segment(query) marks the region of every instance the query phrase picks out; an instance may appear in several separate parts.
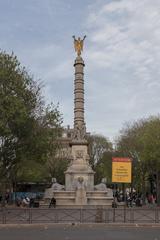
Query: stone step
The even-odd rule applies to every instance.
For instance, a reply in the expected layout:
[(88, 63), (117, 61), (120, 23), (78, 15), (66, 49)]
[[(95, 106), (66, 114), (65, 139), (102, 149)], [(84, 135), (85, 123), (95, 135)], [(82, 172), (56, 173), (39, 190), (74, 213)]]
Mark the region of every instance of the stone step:
[(96, 197), (92, 196), (89, 196), (91, 197), (87, 197), (87, 199), (92, 199), (97, 200), (95, 199), (100, 200), (105, 200), (103, 199), (109, 200), (113, 200), (113, 198), (111, 197), (100, 197), (94, 196)]
[(73, 196), (54, 196), (56, 200), (59, 199), (67, 199), (65, 200), (70, 199), (75, 199), (75, 197)]

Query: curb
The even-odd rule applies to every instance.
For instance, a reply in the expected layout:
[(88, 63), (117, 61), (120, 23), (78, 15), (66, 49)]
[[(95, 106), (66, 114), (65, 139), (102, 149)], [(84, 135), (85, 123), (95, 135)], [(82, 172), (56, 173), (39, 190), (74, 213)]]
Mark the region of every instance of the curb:
[(91, 227), (93, 226), (102, 227), (102, 226), (107, 228), (109, 227), (113, 228), (111, 227), (127, 228), (125, 227), (132, 228), (148, 228), (146, 227), (155, 228), (160, 228), (160, 223), (125, 223), (121, 224), (123, 223), (34, 223), (30, 224), (0, 224), (0, 229), (5, 228), (35, 228), (40, 227), (44, 228), (48, 229), (47, 228), (56, 226), (57, 227)]

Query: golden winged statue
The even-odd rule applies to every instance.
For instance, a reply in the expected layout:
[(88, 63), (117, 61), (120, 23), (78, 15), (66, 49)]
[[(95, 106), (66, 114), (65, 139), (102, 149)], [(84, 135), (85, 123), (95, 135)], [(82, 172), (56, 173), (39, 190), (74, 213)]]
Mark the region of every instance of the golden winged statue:
[(77, 40), (74, 35), (73, 37), (74, 41), (74, 45), (75, 51), (76, 51), (78, 56), (80, 56), (82, 51), (83, 51), (83, 44), (85, 38), (86, 38), (86, 34), (83, 38), (82, 40), (79, 36)]

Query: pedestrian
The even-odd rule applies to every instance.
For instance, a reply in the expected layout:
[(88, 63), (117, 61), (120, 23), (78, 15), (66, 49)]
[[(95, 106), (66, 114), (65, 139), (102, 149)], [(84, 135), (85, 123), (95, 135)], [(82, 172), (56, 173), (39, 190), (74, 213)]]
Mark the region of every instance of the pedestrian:
[(17, 207), (20, 207), (22, 203), (21, 199), (20, 198), (16, 198), (15, 202)]
[(49, 205), (49, 207), (50, 209), (53, 205), (54, 209), (56, 206), (56, 200), (53, 196), (53, 199), (52, 197)]
[(5, 195), (5, 201), (8, 205), (9, 201), (9, 197), (10, 199), (9, 192), (6, 192)]
[(33, 208), (35, 203), (35, 199), (34, 198), (30, 198), (29, 207), (32, 208)]
[(28, 197), (24, 197), (22, 201), (22, 207), (28, 207), (29, 205), (30, 199)]

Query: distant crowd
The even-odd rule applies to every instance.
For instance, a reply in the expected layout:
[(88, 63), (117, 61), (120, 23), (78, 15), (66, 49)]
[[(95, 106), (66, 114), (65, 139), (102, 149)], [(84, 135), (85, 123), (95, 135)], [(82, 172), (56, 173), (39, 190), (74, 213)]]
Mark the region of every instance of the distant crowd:
[(144, 197), (142, 193), (132, 192), (132, 193), (127, 191), (124, 196), (123, 191), (116, 191), (115, 194), (115, 196), (117, 203), (124, 202), (126, 202), (126, 204), (128, 207), (132, 207), (136, 206), (137, 207), (141, 207), (143, 205), (152, 205), (152, 206), (156, 204), (157, 203), (156, 194), (148, 193), (147, 192), (145, 196)]
[[(17, 207), (27, 207), (32, 208), (32, 207), (36, 208), (40, 207), (39, 206), (40, 199), (39, 198), (26, 196), (16, 197), (14, 201), (13, 200), (12, 198), (11, 200), (11, 194), (8, 192), (6, 192), (4, 197), (4, 199), (0, 193), (0, 203), (6, 205), (12, 205), (13, 203), (14, 202)], [(52, 197), (49, 202), (48, 205), (49, 208), (54, 207), (55, 209), (56, 205), (56, 199), (53, 197)]]
[[(113, 206), (115, 206), (125, 202), (128, 208), (129, 207), (140, 207), (144, 205), (153, 206), (155, 206), (157, 202), (156, 193), (146, 193), (146, 195), (144, 197), (142, 193), (138, 193), (135, 191), (132, 192), (132, 193), (129, 191), (125, 191), (125, 195), (122, 190), (115, 190), (117, 191), (113, 191), (114, 200), (115, 202)], [(13, 200), (11, 194), (8, 192), (6, 192), (4, 198), (0, 193), (0, 203), (2, 203), (6, 205), (12, 205), (13, 201), (14, 202), (17, 207), (31, 207), (29, 208), (35, 207), (39, 207), (39, 202), (40, 198), (30, 195), (33, 197), (26, 196), (24, 195), (15, 197), (15, 199)], [(50, 201), (48, 206), (51, 207), (56, 207), (56, 199), (53, 197)]]

